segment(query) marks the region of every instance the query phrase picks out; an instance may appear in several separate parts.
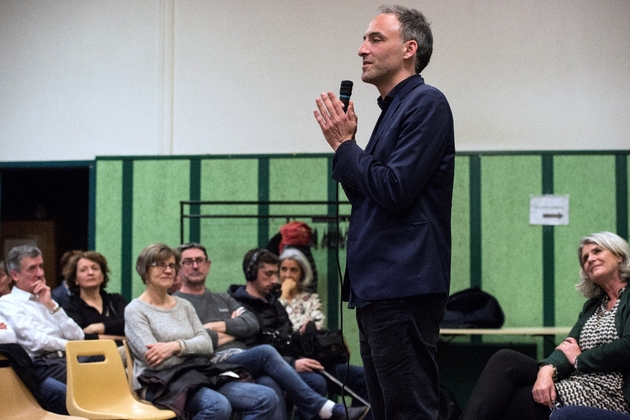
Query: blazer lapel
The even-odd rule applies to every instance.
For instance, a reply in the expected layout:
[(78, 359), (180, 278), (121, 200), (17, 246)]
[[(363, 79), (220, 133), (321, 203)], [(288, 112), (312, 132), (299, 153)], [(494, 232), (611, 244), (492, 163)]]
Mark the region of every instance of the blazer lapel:
[(389, 121), (392, 117), (400, 105), (403, 98), (416, 87), (424, 83), (423, 77), (417, 77), (416, 80), (411, 81), (404, 87), (402, 91), (398, 93), (388, 108), (379, 125), (377, 130), (373, 132), (365, 149), (366, 152), (371, 154), (375, 148), (383, 133), (385, 128), (389, 126)]

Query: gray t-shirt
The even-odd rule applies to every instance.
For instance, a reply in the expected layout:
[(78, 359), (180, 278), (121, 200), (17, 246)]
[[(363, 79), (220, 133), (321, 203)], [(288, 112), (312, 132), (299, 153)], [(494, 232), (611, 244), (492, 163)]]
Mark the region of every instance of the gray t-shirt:
[[(217, 348), (218, 336), (216, 332), (210, 329), (206, 329), (210, 337), (217, 352), (231, 348), (246, 348), (246, 346), (241, 340), (255, 336), (258, 332), (259, 328), (259, 324), (255, 314), (248, 311), (238, 302), (227, 293), (213, 293), (206, 289), (203, 294), (189, 294), (178, 291), (173, 295), (185, 299), (191, 303), (195, 310), (202, 324), (218, 321), (224, 321), (226, 324), (226, 334), (233, 336), (236, 339)], [(233, 312), (237, 312), (239, 315), (233, 318), (231, 317)]]

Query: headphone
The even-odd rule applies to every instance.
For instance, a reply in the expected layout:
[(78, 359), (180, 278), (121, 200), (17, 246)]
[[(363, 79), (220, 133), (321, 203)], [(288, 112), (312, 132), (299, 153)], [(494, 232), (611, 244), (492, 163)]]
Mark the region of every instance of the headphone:
[(261, 255), (270, 251), (264, 249), (260, 249), (255, 252), (250, 259), (245, 270), (245, 276), (247, 281), (252, 281), (256, 280), (257, 276), (257, 271), (255, 268), (259, 259)]

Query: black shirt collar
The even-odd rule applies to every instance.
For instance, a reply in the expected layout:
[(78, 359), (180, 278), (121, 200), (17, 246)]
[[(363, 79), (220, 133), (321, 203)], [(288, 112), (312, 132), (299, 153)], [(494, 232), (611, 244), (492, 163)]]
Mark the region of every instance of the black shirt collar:
[(415, 77), (421, 77), (418, 75), (414, 75), (405, 79), (398, 84), (388, 93), (384, 99), (380, 96), (378, 97), (377, 102), (379, 107), (385, 112), (389, 106), (398, 93)]

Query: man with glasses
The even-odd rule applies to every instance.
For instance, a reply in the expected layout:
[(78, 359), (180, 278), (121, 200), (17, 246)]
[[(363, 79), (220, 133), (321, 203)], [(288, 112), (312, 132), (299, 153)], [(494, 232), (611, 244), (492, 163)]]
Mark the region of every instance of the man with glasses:
[[(242, 365), (253, 375), (257, 383), (271, 387), (283, 402), (286, 391), (304, 418), (323, 418), (346, 419), (344, 407), (322, 397), (326, 391), (325, 379), (316, 373), (298, 373), (273, 347), (265, 345), (248, 348), (247, 343), (259, 332), (259, 324), (255, 314), (244, 309), (242, 305), (226, 293), (212, 293), (206, 287), (205, 283), (211, 264), (204, 246), (197, 243), (186, 243), (177, 248), (181, 255), (181, 266), (178, 274), (182, 281), (182, 287), (174, 295), (187, 300), (192, 304), (212, 340), (215, 351), (212, 359), (217, 363), (222, 362)], [(367, 407), (349, 407), (348, 419), (359, 420), (367, 411)], [(271, 273), (277, 277), (278, 264)]]

